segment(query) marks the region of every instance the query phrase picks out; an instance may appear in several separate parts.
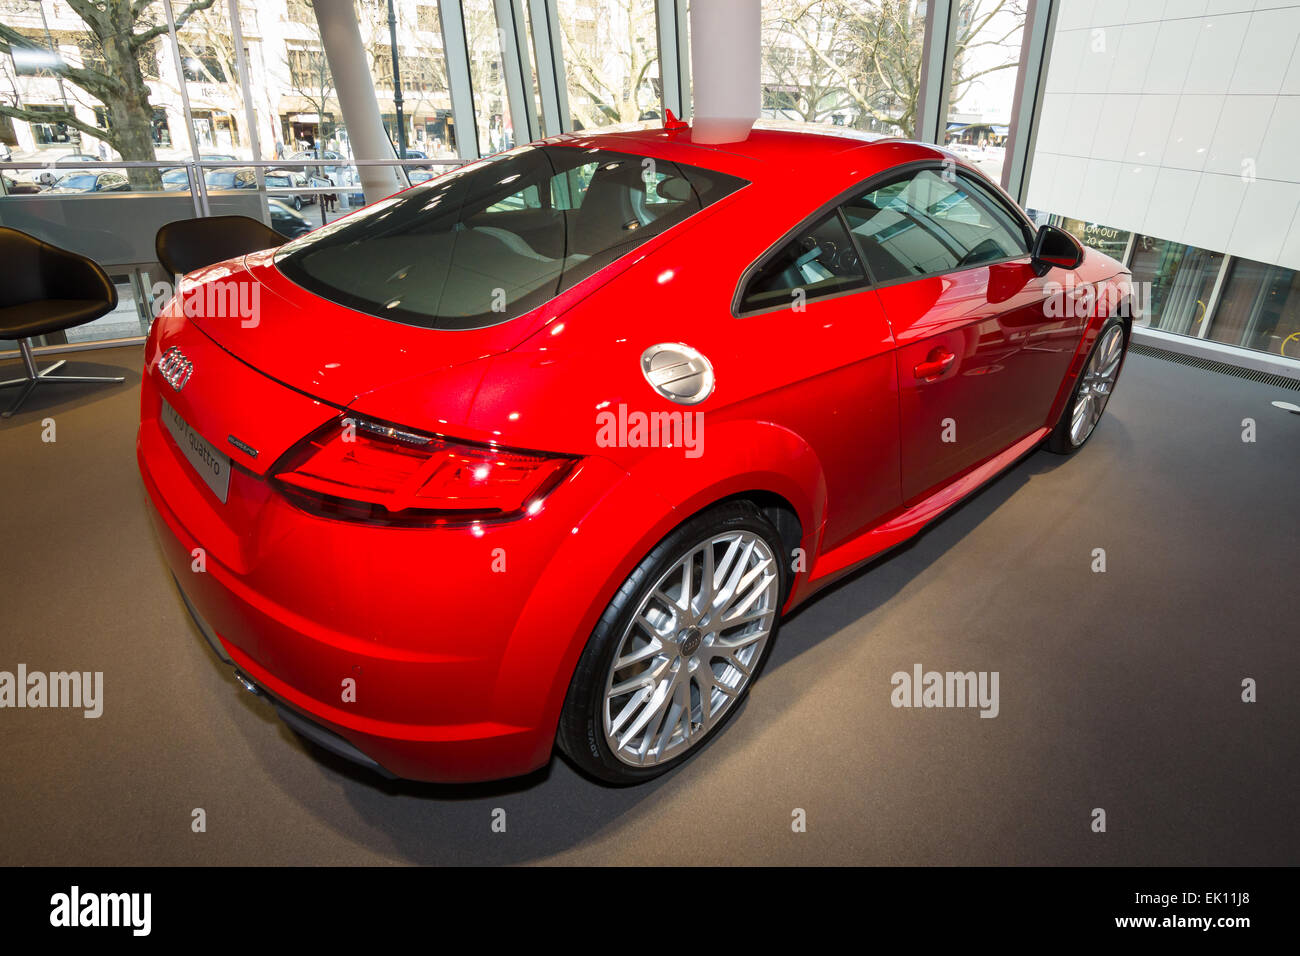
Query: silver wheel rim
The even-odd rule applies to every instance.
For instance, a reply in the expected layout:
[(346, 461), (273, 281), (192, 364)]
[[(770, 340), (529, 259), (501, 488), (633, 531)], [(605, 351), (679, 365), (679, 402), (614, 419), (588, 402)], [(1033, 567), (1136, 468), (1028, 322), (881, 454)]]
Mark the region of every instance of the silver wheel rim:
[(1077, 447), (1090, 436), (1101, 416), (1112, 393), (1118, 374), (1123, 354), (1124, 335), (1120, 326), (1112, 326), (1094, 349), (1084, 372), (1072, 411), (1070, 434), (1072, 444)]
[(603, 724), (607, 746), (621, 762), (638, 767), (652, 766), (674, 758), (696, 745), (726, 714), (752, 678), (779, 612), (777, 567), (772, 549), (762, 537), (747, 530), (716, 535), (679, 558), (643, 599), (622, 637), (604, 687)]

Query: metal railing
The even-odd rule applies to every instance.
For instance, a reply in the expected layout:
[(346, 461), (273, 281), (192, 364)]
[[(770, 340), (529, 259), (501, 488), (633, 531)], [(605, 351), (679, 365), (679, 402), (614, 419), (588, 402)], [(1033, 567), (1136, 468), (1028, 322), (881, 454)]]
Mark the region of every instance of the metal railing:
[[(187, 188), (150, 190), (128, 189), (120, 192), (149, 195), (166, 192), (189, 192), (194, 198), (196, 215), (209, 216), (207, 196), (209, 189), (203, 170), (255, 169), (257, 189), (271, 195), (325, 195), (339, 192), (345, 186), (361, 187), (360, 181), (339, 182), (317, 187), (265, 187), (264, 180), (266, 170), (302, 171), (306, 167), (345, 169), (368, 167), (398, 167), (410, 186), (409, 170), (435, 167), (454, 168), (465, 164), (467, 160), (452, 158), (423, 158), (370, 160), (346, 158), (309, 159), (296, 157), (277, 160), (110, 161), (83, 162), (37, 161), (33, 160), (0, 162), (0, 174), (7, 170), (62, 170), (69, 172), (98, 170), (157, 169), (160, 173), (183, 168), (186, 172)], [(0, 176), (0, 197), (39, 197), (50, 193), (9, 193), (5, 177)], [(84, 194), (77, 192), (57, 194), (65, 198)], [(94, 195), (90, 190), (85, 195)]]

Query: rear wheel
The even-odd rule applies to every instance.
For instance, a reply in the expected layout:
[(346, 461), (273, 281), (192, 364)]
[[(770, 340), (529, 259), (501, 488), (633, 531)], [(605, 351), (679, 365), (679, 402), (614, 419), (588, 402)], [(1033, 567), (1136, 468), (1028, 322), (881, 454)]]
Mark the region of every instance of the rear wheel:
[(1071, 454), (1083, 445), (1092, 434), (1103, 413), (1116, 385), (1126, 352), (1127, 338), (1125, 327), (1119, 318), (1111, 318), (1099, 334), (1081, 374), (1056, 426), (1047, 441), (1047, 449), (1058, 454)]
[(584, 771), (611, 783), (633, 784), (658, 776), (694, 754), (721, 729), (744, 697), (769, 653), (788, 583), (780, 536), (770, 521), (749, 502), (728, 502), (690, 519), (664, 539), (637, 566), (604, 612), (575, 670), (560, 721), (558, 744)]

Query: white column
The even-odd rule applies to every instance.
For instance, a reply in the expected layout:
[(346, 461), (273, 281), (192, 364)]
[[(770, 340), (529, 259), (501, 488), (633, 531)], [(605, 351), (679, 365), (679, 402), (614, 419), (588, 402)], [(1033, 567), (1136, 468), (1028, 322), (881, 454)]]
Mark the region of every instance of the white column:
[(959, 0), (928, 0), (921, 73), (915, 124), (914, 138), (924, 142), (944, 144), (951, 87), (951, 78), (958, 28)]
[[(395, 152), (384, 130), (372, 79), (351, 0), (312, 0), (325, 53), (355, 158), (362, 160), (396, 159)], [(359, 173), (366, 202), (374, 202), (405, 187), (406, 181), (397, 168), (388, 166), (359, 166)]]
[(480, 148), (477, 137), (467, 40), (460, 0), (440, 0), (439, 9), (453, 117), (453, 124), (458, 154), (462, 159), (473, 160), (480, 157)]
[(759, 0), (711, 0), (692, 4), (689, 11), (691, 34), (691, 73), (693, 80), (692, 142), (712, 144), (742, 141), (747, 138), (759, 114), (761, 103), (760, 61), (761, 21)]

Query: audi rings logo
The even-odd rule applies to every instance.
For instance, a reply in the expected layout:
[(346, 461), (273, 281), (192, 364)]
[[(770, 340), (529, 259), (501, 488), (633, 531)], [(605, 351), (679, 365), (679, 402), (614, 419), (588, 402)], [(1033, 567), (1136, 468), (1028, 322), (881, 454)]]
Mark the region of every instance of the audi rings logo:
[(193, 366), (190, 360), (176, 347), (171, 347), (163, 354), (158, 366), (159, 370), (163, 377), (176, 391), (180, 391), (188, 381), (193, 371)]

